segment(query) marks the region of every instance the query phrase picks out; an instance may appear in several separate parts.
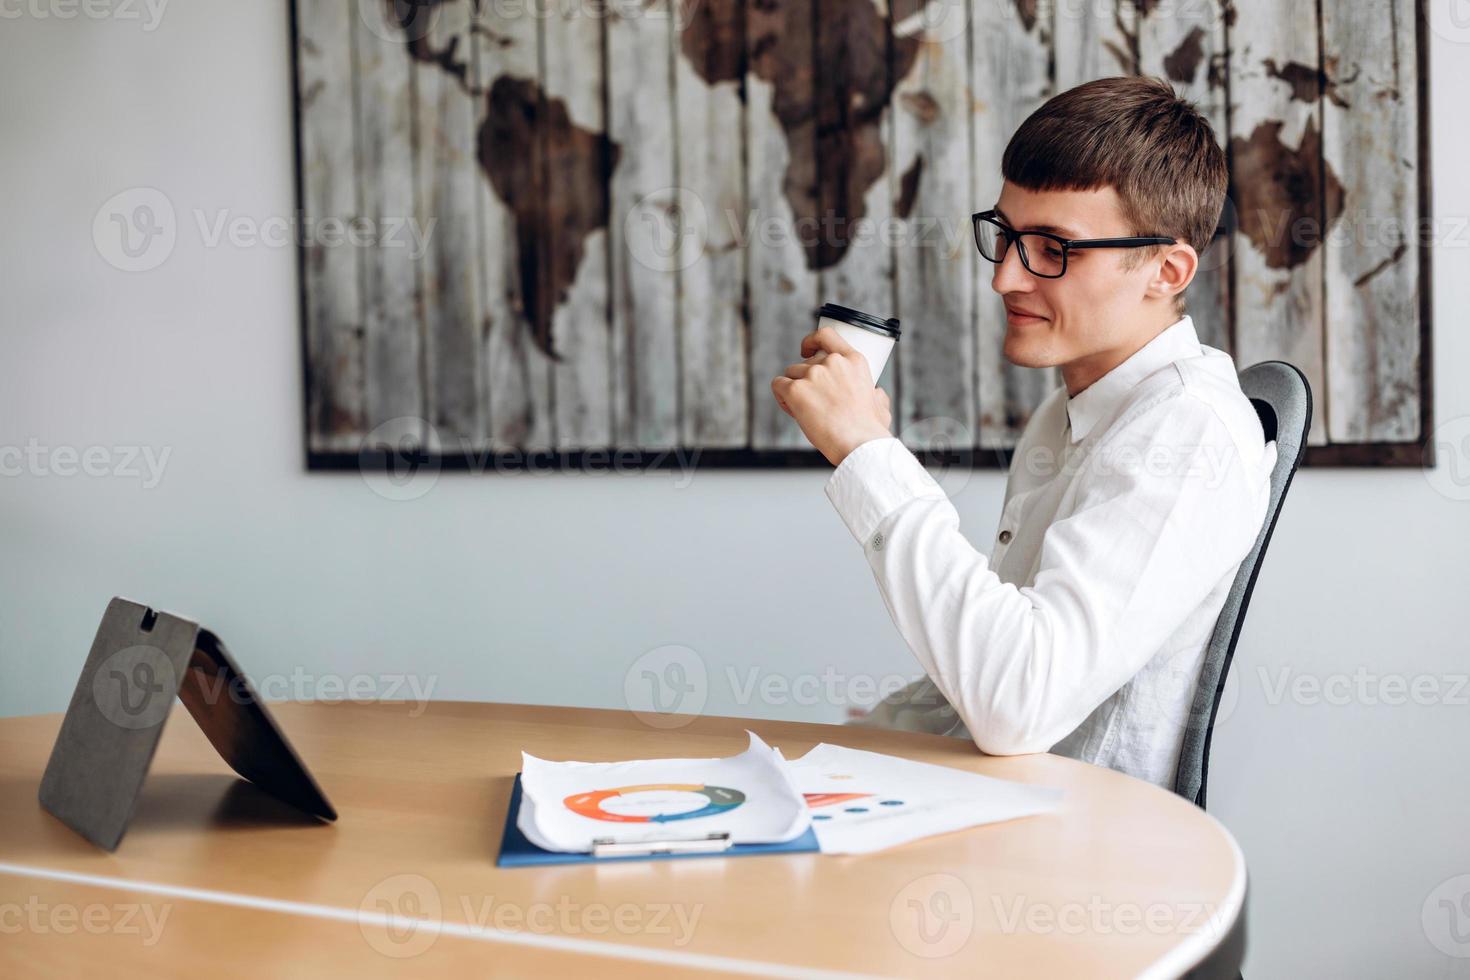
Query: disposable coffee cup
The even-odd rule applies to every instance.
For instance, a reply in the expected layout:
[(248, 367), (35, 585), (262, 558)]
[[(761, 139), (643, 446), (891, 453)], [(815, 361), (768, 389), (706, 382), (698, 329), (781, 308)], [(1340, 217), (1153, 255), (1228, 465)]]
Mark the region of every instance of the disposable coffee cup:
[(875, 386), (882, 373), (900, 334), (900, 321), (894, 317), (886, 319), (828, 302), (818, 310), (818, 329), (824, 326), (830, 326), (848, 343), (863, 355), (868, 362)]

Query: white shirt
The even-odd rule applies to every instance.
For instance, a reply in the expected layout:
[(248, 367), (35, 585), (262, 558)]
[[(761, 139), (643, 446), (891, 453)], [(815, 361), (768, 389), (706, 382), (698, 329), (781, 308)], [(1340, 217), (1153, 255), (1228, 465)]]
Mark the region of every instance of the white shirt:
[(1112, 768), (1172, 789), (1202, 657), (1234, 577), (1264, 523), (1277, 445), (1268, 443), (1228, 354), (1200, 343), (1190, 318), (1185, 315), (1093, 384), (1069, 399), (1061, 386), (1044, 399), (1023, 432), (1010, 465), (1003, 510), (988, 557), (961, 535), (957, 511), (931, 476), (897, 438), (875, 439), (856, 448), (832, 474), (825, 491), (867, 557), (890, 615), (927, 676), (884, 701), (860, 723), (967, 736), (986, 754), (1052, 752)]

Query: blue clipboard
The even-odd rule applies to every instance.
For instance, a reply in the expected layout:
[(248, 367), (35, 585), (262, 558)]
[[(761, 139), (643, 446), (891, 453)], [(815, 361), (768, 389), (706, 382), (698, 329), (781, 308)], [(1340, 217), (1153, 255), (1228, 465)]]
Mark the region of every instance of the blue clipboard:
[(543, 865), (721, 857), (734, 857), (763, 854), (816, 853), (820, 850), (814, 831), (810, 827), (803, 835), (788, 842), (773, 844), (737, 844), (719, 852), (614, 856), (597, 858), (589, 854), (547, 851), (531, 843), (519, 829), (516, 822), (522, 799), (521, 777), (517, 773), (510, 799), (500, 850), (496, 863), (500, 867), (510, 867)]

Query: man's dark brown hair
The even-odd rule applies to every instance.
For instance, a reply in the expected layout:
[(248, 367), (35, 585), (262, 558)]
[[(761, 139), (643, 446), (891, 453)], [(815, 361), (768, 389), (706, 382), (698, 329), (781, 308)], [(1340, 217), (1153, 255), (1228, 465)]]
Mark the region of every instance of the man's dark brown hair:
[(1188, 243), (1202, 254), (1217, 228), (1226, 193), (1228, 177), (1225, 156), (1207, 119), (1192, 104), (1180, 98), (1167, 82), (1150, 76), (1110, 77), (1085, 83), (1053, 97), (1026, 119), (1013, 135), (1002, 157), (1003, 178), (1027, 190), (1094, 190), (1108, 185), (1117, 193), (1133, 235), (1166, 235)]

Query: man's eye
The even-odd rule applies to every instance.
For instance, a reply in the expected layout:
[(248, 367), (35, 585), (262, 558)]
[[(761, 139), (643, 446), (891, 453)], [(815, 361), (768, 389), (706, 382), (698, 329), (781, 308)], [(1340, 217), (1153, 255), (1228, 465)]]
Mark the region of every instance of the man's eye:
[(1062, 248), (1053, 244), (1045, 247), (1045, 253), (1048, 258), (1057, 259), (1059, 260), (1062, 256)]

